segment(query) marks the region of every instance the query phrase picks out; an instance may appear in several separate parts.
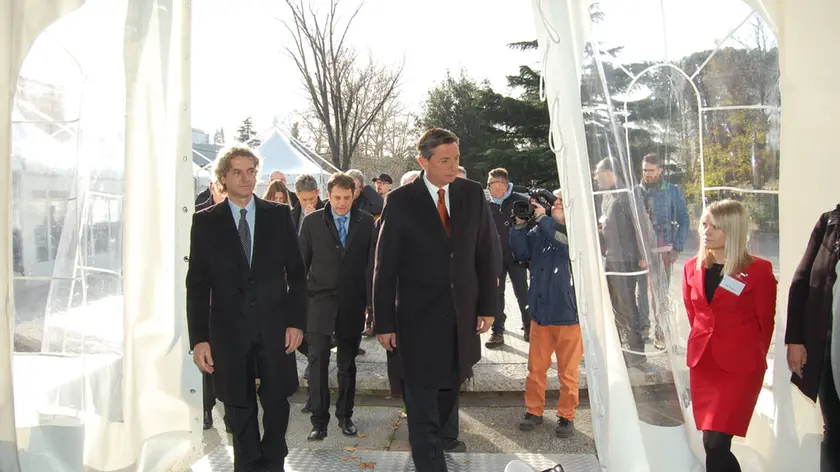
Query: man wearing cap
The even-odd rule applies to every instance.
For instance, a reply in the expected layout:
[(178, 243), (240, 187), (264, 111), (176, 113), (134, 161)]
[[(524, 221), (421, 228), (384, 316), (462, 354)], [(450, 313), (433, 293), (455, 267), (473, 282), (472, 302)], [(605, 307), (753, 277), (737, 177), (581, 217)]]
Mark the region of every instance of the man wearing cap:
[(349, 169), (346, 173), (352, 177), (355, 181), (354, 206), (359, 210), (367, 212), (376, 217), (382, 213), (384, 205), (384, 200), (374, 188), (369, 185), (365, 185), (366, 179), (363, 173), (357, 169)]
[(384, 198), (392, 189), (393, 183), (393, 179), (387, 174), (383, 173), (378, 177), (372, 180), (376, 186), (376, 190), (378, 194)]

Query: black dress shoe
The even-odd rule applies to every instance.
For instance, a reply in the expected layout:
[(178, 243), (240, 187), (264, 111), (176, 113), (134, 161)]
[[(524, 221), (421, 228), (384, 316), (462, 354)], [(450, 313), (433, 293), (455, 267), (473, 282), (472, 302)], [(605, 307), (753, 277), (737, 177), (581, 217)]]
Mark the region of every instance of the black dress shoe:
[(442, 442), (443, 448), (445, 452), (454, 453), (466, 453), (466, 444), (462, 441), (456, 439), (452, 439), (448, 440), (444, 439)]
[(212, 411), (205, 411), (204, 413), (203, 430), (208, 430), (212, 428), (213, 428), (213, 420)]
[(327, 427), (314, 426), (308, 436), (306, 440), (313, 441), (320, 441), (324, 440), (327, 436)]
[(358, 430), (350, 418), (349, 418), (339, 420), (339, 425), (341, 429), (342, 434), (349, 436), (355, 436), (358, 434)]

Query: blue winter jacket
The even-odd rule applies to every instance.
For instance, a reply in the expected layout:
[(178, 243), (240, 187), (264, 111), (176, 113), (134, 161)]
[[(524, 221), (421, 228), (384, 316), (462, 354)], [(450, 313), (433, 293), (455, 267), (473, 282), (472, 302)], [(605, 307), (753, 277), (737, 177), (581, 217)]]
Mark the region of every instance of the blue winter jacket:
[(541, 326), (558, 325), (573, 325), (578, 323), (576, 299), (569, 257), (569, 247), (564, 225), (557, 225), (551, 217), (543, 215), (537, 218), (535, 227), (528, 229), (525, 224), (515, 226), (510, 232), (509, 241), (514, 257), (517, 261), (530, 261), (530, 280), (528, 297), (530, 318)]
[(688, 236), (690, 221), (684, 196), (678, 187), (662, 179), (658, 184), (652, 187), (646, 187), (642, 184), (637, 185), (637, 190), (651, 219), (656, 236), (656, 247), (669, 246), (679, 252), (683, 250)]

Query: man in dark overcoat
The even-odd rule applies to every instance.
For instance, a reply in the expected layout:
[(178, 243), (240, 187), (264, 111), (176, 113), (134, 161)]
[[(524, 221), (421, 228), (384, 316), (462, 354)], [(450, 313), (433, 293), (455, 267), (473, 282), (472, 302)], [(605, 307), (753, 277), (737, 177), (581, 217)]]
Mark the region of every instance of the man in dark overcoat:
[(446, 471), (440, 429), (451, 413), (461, 384), (481, 357), (479, 334), (487, 331), (492, 325), (496, 308), (497, 274), (493, 255), (498, 242), (491, 232), (483, 189), (477, 182), (457, 178), (460, 155), (457, 135), (442, 129), (430, 129), (418, 141), (419, 162), (425, 171), (412, 183), (389, 193), (377, 247), (373, 292), (375, 331), (381, 344), (389, 350), (399, 347), (405, 386), (405, 396), (412, 456), (418, 472)]
[[(305, 319), (305, 273), (296, 232), (289, 207), (259, 199), (253, 193), (259, 173), (260, 158), (248, 146), (233, 146), (222, 154), (216, 168), (217, 179), (229, 196), (224, 202), (194, 215), (187, 278), (187, 320), (194, 361), (202, 371), (212, 374), (216, 397), (225, 404), (225, 415), (233, 437), (234, 467), (235, 472), (283, 472), (285, 458), (288, 453), (285, 436), (289, 418), (289, 398), (298, 388), (298, 379), (294, 351), (301, 343)], [(257, 416), (257, 392), (263, 408), (263, 434), (261, 440)], [(255, 382), (255, 368), (259, 370), (261, 383), (258, 393)]]

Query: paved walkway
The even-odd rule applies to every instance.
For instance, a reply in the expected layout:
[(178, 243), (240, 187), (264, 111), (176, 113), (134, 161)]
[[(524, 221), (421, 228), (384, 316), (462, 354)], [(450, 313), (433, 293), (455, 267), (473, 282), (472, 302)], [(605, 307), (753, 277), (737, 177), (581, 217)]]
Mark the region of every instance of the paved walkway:
[[(460, 418), (460, 439), (466, 442), (468, 453), (506, 455), (502, 459), (512, 460), (511, 454), (532, 455), (526, 462), (536, 466), (547, 468), (544, 456), (554, 459), (569, 455), (567, 460), (580, 459), (589, 464), (595, 463), (595, 446), (588, 400), (583, 396), (575, 423), (577, 432), (573, 438), (559, 439), (554, 436), (550, 411), (546, 415), (546, 424), (534, 431), (525, 433), (518, 430), (518, 421), (524, 413), (521, 394), (464, 394), (461, 399)], [(311, 428), (309, 414), (299, 412), (306, 397), (299, 393), (291, 398), (292, 409), (287, 437), (292, 458), (296, 453), (321, 454), (332, 467), (317, 470), (359, 470), (368, 457), (379, 463), (375, 470), (404, 470), (388, 468), (384, 461), (406, 460), (409, 449), (406, 419), (401, 416), (401, 401), (379, 395), (359, 395), (353, 418), (360, 432), (359, 437), (348, 437), (341, 435), (333, 418), (329, 427), (328, 436), (323, 442), (308, 442), (306, 437)], [(203, 433), (203, 442), (176, 471), (191, 470), (195, 472), (216, 472), (233, 470), (219, 451), (220, 446), (231, 446), (231, 438), (224, 430), (221, 405), (214, 410), (214, 428)], [(464, 466), (476, 462), (463, 470), (487, 471), (477, 463), (484, 455), (472, 458), (463, 454), (452, 454), (450, 459)], [(548, 403), (553, 405), (557, 397), (556, 393), (548, 395)], [(597, 468), (573, 468), (569, 471), (595, 471)], [(291, 471), (316, 470), (300, 466), (300, 468), (286, 468)], [(211, 458), (217, 458), (215, 467), (209, 468)], [(385, 456), (375, 453), (393, 453)], [(198, 460), (210, 454), (214, 456)]]
[[(520, 313), (509, 281), (506, 293), (506, 311), (507, 315), (505, 345), (498, 349), (488, 349), (483, 345), (489, 338), (489, 332), (482, 335), (482, 358), (474, 368), (474, 377), (465, 383), (461, 390), (469, 392), (523, 392), (527, 375), (528, 343), (524, 341)], [(386, 358), (385, 350), (381, 347), (375, 337), (363, 338), (362, 347), (367, 353), (357, 358), (357, 390), (365, 392), (387, 392), (390, 388), (387, 375)], [(673, 383), (673, 378), (664, 353), (653, 348), (649, 342), (646, 349), (649, 354), (647, 365), (643, 370), (636, 368), (630, 369), (631, 383), (635, 386), (648, 386)], [(559, 390), (559, 382), (556, 369), (556, 360), (554, 360), (548, 375), (548, 390)], [(337, 389), (336, 368), (336, 357), (333, 352), (330, 363), (330, 386)], [(306, 381), (302, 376), (307, 363), (304, 355), (298, 354), (298, 370), (301, 375), (301, 385), (306, 386)], [(586, 389), (586, 364), (582, 361), (580, 369), (580, 389)], [(672, 281), (672, 296), (677, 295), (681, 289), (679, 281)], [(682, 306), (681, 297), (676, 299)]]

